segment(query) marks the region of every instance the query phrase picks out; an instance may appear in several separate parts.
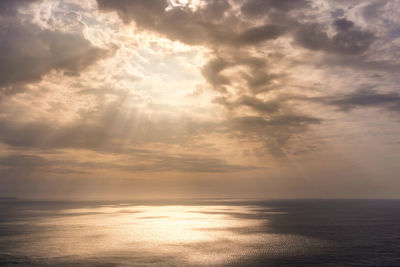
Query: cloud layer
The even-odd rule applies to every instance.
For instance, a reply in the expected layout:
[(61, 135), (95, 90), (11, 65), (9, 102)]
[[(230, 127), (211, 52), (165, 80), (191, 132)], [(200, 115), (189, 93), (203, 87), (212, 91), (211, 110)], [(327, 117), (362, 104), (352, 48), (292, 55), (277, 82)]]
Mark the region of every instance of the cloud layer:
[[(283, 191), (281, 196), (310, 194), (310, 188), (318, 187), (329, 196), (334, 196), (344, 188), (367, 181), (371, 188), (394, 186), (398, 140), (399, 83), (400, 25), (396, 11), (400, 7), (396, 1), (240, 0), (181, 1), (159, 0), (96, 0), (83, 2), (75, 1), (42, 0), (32, 1), (19, 0), (0, 2), (0, 140), (3, 151), (0, 155), (0, 182), (10, 188), (4, 194), (18, 194), (26, 179), (46, 178), (50, 188), (54, 186), (48, 179), (53, 176), (64, 182), (72, 178), (85, 182), (96, 177), (104, 183), (136, 181), (152, 184), (166, 184), (177, 177), (185, 177), (185, 183), (198, 183), (200, 174), (206, 187), (220, 193), (224, 187), (216, 179), (235, 179), (237, 192), (243, 186), (248, 188), (245, 194), (252, 195), (255, 188), (249, 185), (260, 183)], [(386, 178), (380, 182), (373, 170), (381, 170)], [(357, 194), (370, 194), (368, 187), (363, 187)], [(354, 177), (347, 180), (336, 177)], [(353, 151), (360, 151), (360, 158)], [(334, 175), (336, 169), (343, 170)]]

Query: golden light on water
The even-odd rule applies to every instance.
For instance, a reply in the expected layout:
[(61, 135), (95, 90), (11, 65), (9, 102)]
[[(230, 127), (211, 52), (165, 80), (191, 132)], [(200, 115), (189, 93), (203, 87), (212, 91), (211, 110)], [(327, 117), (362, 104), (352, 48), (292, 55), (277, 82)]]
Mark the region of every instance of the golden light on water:
[[(32, 243), (22, 246), (17, 254), (22, 254), (32, 257), (51, 259), (70, 258), (75, 260), (84, 259), (111, 259), (121, 264), (132, 264), (141, 265), (170, 262), (174, 264), (204, 265), (217, 264), (227, 264), (248, 258), (263, 255), (277, 255), (304, 252), (321, 245), (321, 241), (289, 234), (279, 234), (257, 231), (268, 224), (268, 220), (255, 217), (260, 213), (259, 208), (251, 206), (183, 206), (179, 205), (167, 206), (135, 206), (123, 204), (100, 206), (82, 209), (64, 209), (55, 215), (39, 217), (29, 223), (29, 227), (35, 227), (37, 236), (31, 236)], [(153, 263), (147, 262), (150, 255)], [(264, 215), (272, 211), (263, 211)]]

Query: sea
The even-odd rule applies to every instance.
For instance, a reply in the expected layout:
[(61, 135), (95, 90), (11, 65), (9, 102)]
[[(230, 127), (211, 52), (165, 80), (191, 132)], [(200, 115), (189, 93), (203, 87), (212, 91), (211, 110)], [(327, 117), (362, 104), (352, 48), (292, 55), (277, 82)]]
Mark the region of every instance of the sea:
[(224, 199), (110, 201), (29, 201), (3, 198), (0, 202), (0, 266), (400, 266), (400, 200), (270, 200)]

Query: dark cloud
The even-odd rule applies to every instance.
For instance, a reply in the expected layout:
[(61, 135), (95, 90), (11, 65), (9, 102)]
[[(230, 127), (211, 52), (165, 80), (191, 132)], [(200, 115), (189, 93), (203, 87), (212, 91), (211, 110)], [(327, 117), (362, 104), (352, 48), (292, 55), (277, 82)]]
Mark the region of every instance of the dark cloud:
[(14, 16), (17, 12), (19, 7), (22, 6), (26, 7), (28, 5), (41, 0), (1, 0), (0, 3), (0, 15), (3, 16)]
[(389, 59), (371, 59), (365, 56), (359, 54), (353, 55), (349, 54), (342, 56), (333, 55), (326, 55), (321, 62), (317, 63), (317, 67), (331, 68), (339, 67), (340, 68), (345, 68), (356, 71), (371, 71), (378, 72), (382, 74), (391, 74), (396, 75), (400, 70), (400, 65), (397, 61)]
[(243, 45), (253, 45), (266, 40), (275, 39), (281, 35), (285, 32), (285, 30), (282, 26), (274, 25), (262, 25), (264, 26), (253, 27), (244, 31), (237, 36), (237, 43)]
[(348, 20), (344, 18), (340, 18), (342, 19), (339, 19), (334, 22), (334, 26), (340, 31), (345, 31), (349, 30), (354, 27), (354, 23), (353, 22)]
[(280, 106), (281, 107), (279, 102), (277, 101), (263, 101), (255, 97), (243, 96), (238, 101), (239, 104), (252, 108), (252, 109), (260, 112), (265, 114), (266, 113), (271, 113), (279, 111)]
[(329, 38), (327, 33), (322, 30), (320, 25), (318, 24), (307, 24), (309, 25), (304, 25), (300, 27), (295, 36), (296, 41), (302, 46), (308, 49), (314, 50), (327, 49), (329, 46)]
[(284, 76), (283, 74), (278, 75), (276, 74), (271, 74), (267, 72), (263, 69), (259, 70), (253, 70), (252, 72), (248, 73), (244, 73), (242, 76), (246, 81), (248, 88), (255, 94), (272, 90), (278, 88), (273, 88), (275, 87), (272, 82), (277, 78)]
[(356, 108), (361, 108), (374, 107), (386, 109), (392, 111), (400, 111), (400, 95), (397, 93), (386, 93), (378, 92), (372, 89), (361, 89), (346, 95), (340, 96), (330, 97), (318, 99), (318, 101), (321, 101), (325, 104), (333, 105), (342, 111), (350, 111)]
[(158, 24), (159, 20), (163, 15), (165, 13), (169, 3), (165, 0), (119, 0), (115, 1), (105, 0), (97, 0), (100, 9), (105, 10), (114, 10), (118, 12), (118, 14), (125, 23), (128, 23), (133, 20), (137, 22), (139, 25), (148, 26), (153, 26)]
[(92, 46), (83, 36), (45, 30), (44, 31), (35, 25), (15, 23), (4, 26), (4, 30), (0, 32), (0, 44), (2, 51), (0, 58), (0, 86), (5, 86), (23, 82), (30, 82), (40, 80), (45, 74), (54, 69), (61, 70), (70, 75), (76, 75), (90, 65), (107, 55), (107, 51)]
[[(357, 54), (365, 52), (370, 46), (375, 39), (373, 34), (367, 31), (353, 30), (345, 29), (341, 29), (337, 34), (332, 37), (331, 45), (329, 50), (333, 52), (341, 53), (346, 54)], [(347, 26), (342, 26), (343, 27), (349, 27)]]
[[(241, 52), (229, 51), (229, 53), (222, 54), (211, 60), (202, 67), (202, 74), (208, 83), (216, 90), (222, 92), (226, 91), (225, 87), (232, 84), (236, 81), (242, 80), (244, 84), (239, 93), (250, 93), (255, 94), (272, 90), (274, 89), (273, 81), (284, 76), (284, 74), (269, 73), (267, 70), (268, 64), (265, 58), (252, 56), (245, 52)], [(233, 69), (235, 74), (230, 73), (226, 75), (222, 72)], [(237, 67), (242, 67), (241, 69), (237, 70)]]
[[(168, 1), (163, 0), (147, 1), (136, 0), (132, 1), (120, 0), (98, 0), (97, 2), (100, 9), (104, 11), (116, 11), (125, 24), (134, 21), (137, 27), (156, 32), (165, 36), (172, 40), (178, 40), (187, 44), (226, 43), (231, 41), (232, 37), (232, 32), (231, 27), (225, 27), (226, 20), (221, 21), (221, 17), (224, 12), (231, 8), (228, 1), (208, 1), (206, 6), (196, 11), (191, 10), (189, 7), (185, 6), (168, 10)], [(232, 27), (237, 23), (233, 16), (230, 21)]]
[(373, 20), (382, 16), (382, 10), (384, 6), (389, 2), (385, 0), (381, 0), (379, 1), (373, 1), (372, 3), (368, 4), (363, 8), (362, 13), (363, 17), (368, 21), (369, 20)]
[(281, 115), (271, 119), (266, 119), (262, 117), (254, 116), (239, 117), (234, 119), (239, 125), (243, 125), (248, 128), (258, 130), (259, 129), (263, 129), (270, 126), (292, 126), (305, 125), (315, 123), (320, 123), (320, 120), (316, 118), (306, 116), (292, 115)]
[(338, 32), (331, 37), (329, 37), (320, 24), (305, 24), (300, 26), (295, 36), (296, 41), (302, 46), (308, 49), (315, 50), (322, 50), (329, 52), (343, 54), (360, 54), (366, 51), (375, 39), (373, 34), (371, 32), (359, 30), (354, 28), (354, 23), (345, 19), (340, 19), (333, 22)]
[(0, 55), (0, 85), (6, 93), (16, 89), (12, 87), (39, 80), (46, 74), (52, 70), (59, 70), (63, 72), (67, 75), (77, 75), (83, 70), (100, 59), (109, 55), (109, 51), (95, 47), (81, 34), (72, 34), (58, 31), (44, 30), (38, 26), (20, 18), (17, 9), (19, 5), (24, 5), (35, 1), (1, 1), (1, 10), (5, 12), (0, 14), (0, 45), (2, 53)]
[(343, 9), (337, 9), (331, 12), (331, 16), (334, 18), (336, 18), (344, 16), (345, 13)]
[[(165, 36), (172, 40), (178, 40), (187, 44), (201, 44), (209, 46), (236, 46), (256, 44), (260, 42), (277, 38), (285, 32), (285, 28), (279, 25), (265, 25), (249, 28), (247, 23), (233, 13), (229, 1), (206, 1), (202, 7), (194, 11), (188, 7), (184, 6), (168, 9), (168, 1), (152, 1), (98, 0), (99, 8), (104, 11), (116, 11), (125, 24), (134, 21), (137, 27), (156, 32)], [(271, 0), (272, 6), (281, 7), (291, 6), (290, 1), (285, 4), (280, 4)]]
[(203, 66), (202, 70), (202, 74), (205, 78), (208, 83), (209, 83), (215, 88), (219, 90), (224, 90), (223, 85), (227, 85), (230, 83), (230, 79), (226, 76), (222, 75), (220, 72), (230, 65), (228, 61), (221, 58), (217, 58), (213, 60), (210, 60), (207, 64)]
[(252, 116), (236, 117), (231, 120), (232, 127), (239, 136), (246, 137), (250, 136), (254, 140), (261, 141), (265, 146), (268, 152), (276, 156), (284, 156), (289, 141), (296, 135), (304, 133), (310, 125), (322, 123), (320, 119), (314, 117), (290, 114), (280, 114), (267, 118), (269, 119), (259, 116)]
[(225, 97), (220, 97), (215, 99), (215, 102), (222, 105), (231, 110), (241, 106), (245, 106), (250, 108), (255, 111), (259, 112), (262, 114), (269, 114), (274, 113), (279, 111), (281, 107), (282, 107), (280, 102), (275, 100), (269, 101), (263, 101), (260, 99), (253, 96), (251, 96), (245, 95), (240, 97), (235, 101), (229, 101), (224, 98)]
[(286, 12), (290, 10), (295, 9), (305, 8), (309, 6), (309, 1), (305, 0), (246, 0), (248, 1), (243, 1), (243, 5), (241, 7), (241, 12), (246, 16), (253, 17), (262, 16), (266, 15), (269, 11), (274, 10), (284, 11)]

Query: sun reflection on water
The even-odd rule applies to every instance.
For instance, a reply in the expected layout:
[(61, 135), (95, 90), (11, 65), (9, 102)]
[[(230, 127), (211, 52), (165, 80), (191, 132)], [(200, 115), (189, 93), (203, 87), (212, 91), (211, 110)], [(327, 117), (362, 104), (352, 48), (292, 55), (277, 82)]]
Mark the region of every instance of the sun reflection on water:
[[(19, 248), (21, 253), (25, 253), (28, 257), (55, 258), (73, 257), (79, 259), (112, 258), (113, 262), (118, 261), (118, 265), (130, 264), (144, 265), (156, 263), (162, 265), (166, 264), (179, 265), (206, 265), (225, 264), (250, 257), (256, 257), (260, 255), (278, 255), (282, 253), (295, 253), (310, 246), (315, 241), (298, 236), (268, 233), (264, 230), (269, 221), (255, 217), (259, 212), (255, 206), (178, 206), (149, 206), (107, 205), (84, 209), (65, 209), (55, 216), (38, 217), (32, 226), (42, 231), (32, 232), (32, 242)], [(255, 231), (263, 227), (264, 231)]]

